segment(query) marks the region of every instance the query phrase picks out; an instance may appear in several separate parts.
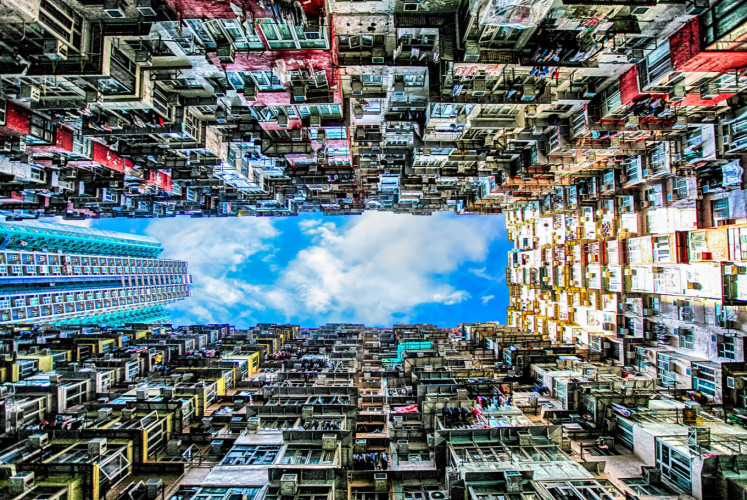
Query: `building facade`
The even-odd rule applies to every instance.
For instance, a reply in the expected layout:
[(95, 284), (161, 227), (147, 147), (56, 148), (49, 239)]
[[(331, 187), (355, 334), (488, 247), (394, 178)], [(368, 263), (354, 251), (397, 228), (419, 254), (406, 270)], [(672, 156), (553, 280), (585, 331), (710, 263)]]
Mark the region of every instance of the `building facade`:
[(168, 318), (163, 306), (177, 301), (189, 296), (190, 277), (187, 273), (187, 262), (157, 258), (164, 248), (154, 238), (54, 223), (33, 221), (0, 222), (0, 323), (81, 323), (103, 325), (114, 324), (162, 322)]
[[(603, 178), (580, 182), (585, 193), (621, 194), (667, 178), (682, 198), (661, 203), (696, 198), (700, 207), (714, 203), (720, 220), (737, 219), (744, 210), (737, 192), (742, 182), (743, 69), (747, 61), (741, 37), (745, 24), (745, 2), (720, 0), (578, 2), (571, 0), (407, 0), (279, 2), (191, 0), (153, 0), (147, 5), (51, 0), (29, 4), (4, 0), (0, 23), (7, 37), (0, 53), (0, 164), (2, 213), (21, 218), (54, 215), (67, 217), (291, 215), (306, 211), (348, 215), (376, 209), (428, 215), (434, 211), (496, 213), (514, 201), (538, 196), (592, 168)], [(711, 216), (701, 210), (700, 226)]]
[(645, 374), (631, 374), (614, 365), (589, 361), (577, 346), (550, 341), (549, 337), (494, 323), (474, 323), (445, 328), (422, 324), (375, 328), (359, 324), (328, 324), (315, 328), (265, 323), (243, 330), (226, 325), (95, 327), (64, 326), (35, 328), (6, 324), (0, 337), (0, 431), (5, 439), (0, 447), (0, 466), (8, 476), (0, 485), (0, 495), (16, 500), (37, 497), (134, 500), (263, 500), (267, 499), (322, 500), (483, 500), (642, 499), (653, 500), (742, 498), (746, 493), (744, 468), (747, 429), (738, 411), (745, 411), (744, 402), (726, 406), (696, 403)]

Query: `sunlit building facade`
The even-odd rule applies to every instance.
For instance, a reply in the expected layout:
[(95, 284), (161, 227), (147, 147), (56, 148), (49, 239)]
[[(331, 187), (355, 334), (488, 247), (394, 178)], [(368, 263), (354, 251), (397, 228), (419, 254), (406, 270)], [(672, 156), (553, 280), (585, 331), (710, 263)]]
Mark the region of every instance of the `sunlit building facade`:
[(0, 222), (0, 323), (61, 323), (124, 324), (132, 322), (161, 322), (168, 318), (162, 306), (189, 297), (189, 278), (186, 262), (156, 258), (163, 249), (158, 241), (153, 238), (53, 223), (32, 221), (10, 222)]

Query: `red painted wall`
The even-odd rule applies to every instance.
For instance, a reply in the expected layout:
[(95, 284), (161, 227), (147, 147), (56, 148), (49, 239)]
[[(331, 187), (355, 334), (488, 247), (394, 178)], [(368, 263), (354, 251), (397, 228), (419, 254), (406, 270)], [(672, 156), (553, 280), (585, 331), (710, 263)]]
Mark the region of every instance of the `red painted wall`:
[(151, 179), (146, 182), (146, 183), (160, 188), (170, 193), (173, 192), (173, 182), (169, 173), (162, 171), (156, 171), (151, 174)]
[(677, 32), (670, 37), (670, 57), (674, 68), (679, 70), (678, 67), (690, 60), (701, 52), (700, 42), (699, 21), (697, 17), (687, 23)]
[(30, 119), (31, 111), (10, 100), (7, 104), (6, 124), (4, 127), (0, 127), (0, 134), (17, 136), (30, 134)]
[(122, 158), (108, 147), (98, 142), (94, 142), (93, 145), (92, 160), (101, 165), (119, 172), (124, 172), (126, 166), (127, 167), (132, 168), (134, 165), (132, 161), (128, 159)]
[[(205, 19), (220, 18), (235, 19), (236, 15), (231, 7), (231, 1), (223, 0), (168, 0), (168, 4), (179, 14), (181, 19), (193, 19), (198, 18)], [(245, 1), (247, 2), (236, 1), (237, 6), (243, 4), (243, 9), (247, 12), (251, 12), (255, 18), (271, 18), (272, 16), (268, 10), (261, 8), (257, 1)], [(325, 0), (301, 0), (302, 9), (308, 14), (319, 15), (325, 11)]]
[(726, 72), (747, 66), (747, 53), (741, 52), (710, 51), (705, 53), (701, 44), (699, 18), (695, 17), (677, 32), (670, 37), (670, 55), (674, 70), (684, 72)]
[(621, 102), (623, 106), (629, 105), (636, 99), (642, 96), (639, 90), (638, 81), (638, 76), (637, 67), (634, 65), (633, 67), (621, 76), (619, 82), (620, 88)]
[(55, 146), (60, 149), (65, 151), (72, 152), (73, 148), (74, 137), (74, 133), (72, 129), (59, 125), (56, 128)]

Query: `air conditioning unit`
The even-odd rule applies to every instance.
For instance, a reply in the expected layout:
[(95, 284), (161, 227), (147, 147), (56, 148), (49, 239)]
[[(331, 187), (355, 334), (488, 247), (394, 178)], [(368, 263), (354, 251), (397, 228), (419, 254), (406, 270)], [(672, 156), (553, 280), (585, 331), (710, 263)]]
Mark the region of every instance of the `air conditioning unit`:
[(216, 456), (220, 455), (223, 447), (223, 441), (221, 440), (215, 440), (211, 442), (210, 447), (210, 454)]
[(88, 441), (88, 455), (90, 459), (100, 458), (107, 453), (107, 438), (95, 438)]
[(317, 114), (310, 114), (309, 117), (309, 126), (312, 127), (317, 127), (321, 126), (321, 116)]
[(522, 489), (522, 474), (518, 471), (505, 471), (506, 488), (506, 492), (510, 494), (513, 493), (520, 493)]
[(404, 80), (400, 79), (399, 79), (394, 82), (394, 91), (396, 95), (404, 95), (405, 85)]
[(104, 0), (104, 12), (111, 18), (124, 18), (125, 16), (124, 5), (118, 0)]
[(23, 83), (20, 85), (19, 99), (30, 100), (28, 101), (39, 102), (41, 95), (41, 91), (39, 87)]
[(10, 477), (9, 486), (9, 492), (12, 497), (20, 496), (30, 489), (34, 483), (34, 471), (24, 471)]
[(642, 62), (645, 57), (643, 49), (631, 49), (626, 55), (629, 62), (636, 63)]
[(292, 91), (293, 98), (295, 102), (305, 102), (307, 98), (307, 87), (303, 84), (297, 84), (293, 86)]
[(591, 99), (592, 98), (597, 94), (596, 85), (590, 82), (585, 85), (583, 92), (583, 97), (587, 99)]
[(482, 78), (473, 80), (473, 85), (472, 96), (484, 96), (486, 93), (486, 80)]
[(467, 41), (465, 44), (464, 62), (468, 62), (475, 63), (479, 62), (481, 51), (477, 41)]
[(534, 85), (530, 84), (524, 84), (522, 87), (522, 96), (521, 101), (527, 101), (534, 100), (538, 93), (538, 89)]
[(49, 440), (47, 433), (37, 433), (29, 436), (29, 441), (34, 447), (39, 449), (43, 448), (48, 444)]
[(675, 85), (672, 90), (669, 94), (669, 101), (680, 101), (684, 99), (686, 95), (685, 85)]
[(409, 441), (407, 440), (400, 440), (398, 441), (397, 442), (397, 449), (399, 454), (401, 455), (405, 455), (409, 453)]
[(372, 53), (372, 64), (384, 64), (385, 60), (385, 56), (384, 47), (374, 47)]
[(152, 0), (138, 0), (137, 5), (137, 9), (142, 16), (147, 17), (153, 17), (157, 16), (157, 13), (153, 7), (153, 3)]
[(298, 474), (282, 474), (280, 481), (280, 492), (282, 496), (295, 496), (298, 491)]
[[(317, 137), (316, 141), (321, 143), (322, 142), (326, 142), (326, 133), (324, 129), (320, 128), (317, 131)], [(318, 382), (323, 376), (321, 375), (317, 378)]]
[(233, 63), (235, 60), (235, 46), (231, 43), (225, 43), (217, 46), (216, 51), (216, 55), (218, 59), (221, 63)]
[(225, 107), (217, 107), (216, 111), (215, 112), (215, 120), (219, 123), (223, 124), (228, 122), (227, 121), (228, 113)]
[(151, 51), (145, 48), (135, 50), (135, 62), (140, 63), (149, 64), (152, 58)]
[(642, 467), (642, 476), (645, 481), (650, 485), (655, 485), (661, 482), (661, 470), (655, 467), (651, 466), (646, 467)]
[(377, 492), (382, 492), (386, 491), (389, 487), (388, 477), (386, 473), (374, 473), (374, 490)]
[(67, 60), (68, 54), (68, 48), (66, 44), (56, 39), (46, 40), (44, 42), (43, 54), (49, 59), (57, 61)]
[(244, 86), (242, 91), (245, 99), (248, 101), (256, 101), (258, 97), (258, 87), (251, 79), (247, 78), (244, 82)]
[(693, 16), (701, 14), (710, 8), (710, 0), (686, 0), (686, 11), (687, 15)]
[(686, 127), (687, 127), (688, 121), (688, 120), (687, 116), (683, 115), (678, 115), (675, 117), (675, 121), (672, 128), (677, 129), (682, 129)]
[(279, 127), (287, 127), (288, 125), (288, 115), (284, 112), (280, 111), (277, 116), (277, 122)]
[(700, 95), (703, 100), (709, 99), (713, 99), (719, 96), (720, 92), (718, 84), (707, 84), (700, 88)]
[(182, 444), (182, 440), (178, 439), (171, 439), (167, 444), (167, 449), (166, 453), (168, 456), (175, 457), (180, 455), (181, 451)]
[(337, 436), (334, 434), (324, 434), (322, 437), (322, 449), (326, 451), (335, 451), (337, 447)]
[(355, 80), (357, 81), (352, 81), (351, 85), (352, 89), (352, 95), (356, 95), (359, 96), (363, 94), (363, 85), (361, 81)]
[(146, 498), (157, 498), (164, 493), (164, 486), (162, 478), (151, 478), (146, 481), (145, 486), (146, 494)]
[(533, 442), (533, 438), (531, 433), (526, 431), (518, 431), (517, 434), (519, 442), (519, 446), (531, 446)]

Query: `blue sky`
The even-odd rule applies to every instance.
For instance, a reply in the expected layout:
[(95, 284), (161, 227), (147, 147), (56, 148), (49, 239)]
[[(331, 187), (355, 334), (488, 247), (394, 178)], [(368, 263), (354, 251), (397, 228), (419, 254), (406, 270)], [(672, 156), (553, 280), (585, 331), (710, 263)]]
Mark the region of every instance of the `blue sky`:
[(91, 221), (91, 227), (149, 235), (158, 238), (166, 249), (161, 257), (187, 260), (193, 278), (192, 297), (169, 307), (174, 323), (179, 325), (215, 322), (245, 327), (260, 322), (289, 322), (309, 326), (332, 322), (355, 322), (375, 326), (388, 326), (394, 323), (423, 322), (446, 326), (475, 321), (505, 321), (508, 292), (505, 282), (506, 256), (511, 244), (507, 241), (503, 216), (460, 216), (442, 213), (427, 217), (379, 212), (369, 212), (361, 216), (333, 217), (311, 214), (288, 218), (229, 218), (105, 219)]

